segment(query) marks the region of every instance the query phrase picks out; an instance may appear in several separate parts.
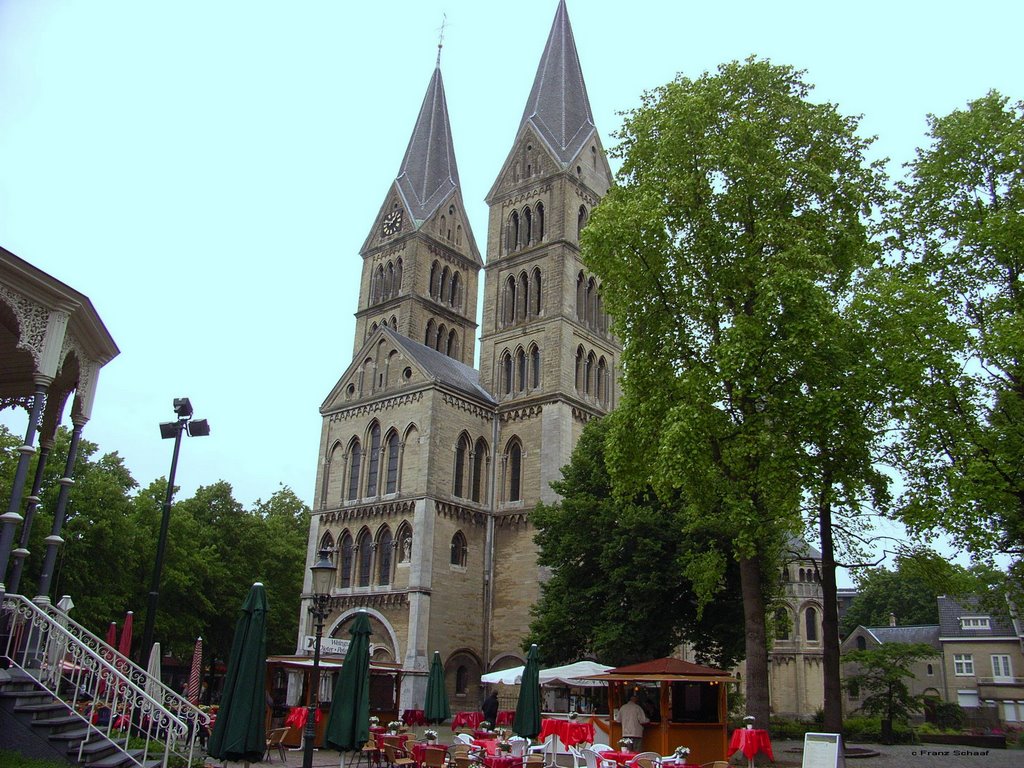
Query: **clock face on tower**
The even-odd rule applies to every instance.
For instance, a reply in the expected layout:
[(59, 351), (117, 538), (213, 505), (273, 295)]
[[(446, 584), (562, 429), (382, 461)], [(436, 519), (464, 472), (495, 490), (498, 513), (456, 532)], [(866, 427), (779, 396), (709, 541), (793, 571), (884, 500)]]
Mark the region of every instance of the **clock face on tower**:
[(402, 222), (402, 209), (394, 210), (385, 216), (382, 222), (382, 232), (384, 236), (389, 236), (395, 234), (400, 230)]

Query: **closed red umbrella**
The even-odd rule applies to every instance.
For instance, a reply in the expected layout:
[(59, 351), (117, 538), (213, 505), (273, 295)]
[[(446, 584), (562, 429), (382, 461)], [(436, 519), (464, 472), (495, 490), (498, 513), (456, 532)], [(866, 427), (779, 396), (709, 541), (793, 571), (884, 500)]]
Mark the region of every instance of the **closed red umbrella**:
[(198, 704), (199, 700), (203, 647), (202, 638), (198, 637), (196, 641), (191, 663), (187, 695), (188, 700), (193, 704)]
[(121, 632), (120, 639), (118, 645), (118, 651), (126, 658), (130, 658), (131, 645), (132, 641), (133, 612), (128, 610)]

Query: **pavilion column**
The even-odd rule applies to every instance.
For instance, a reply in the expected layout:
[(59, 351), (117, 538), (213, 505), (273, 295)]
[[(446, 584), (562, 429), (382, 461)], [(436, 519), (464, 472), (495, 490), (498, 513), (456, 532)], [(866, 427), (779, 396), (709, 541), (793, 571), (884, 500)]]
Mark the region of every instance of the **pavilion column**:
[(38, 593), (33, 601), (37, 603), (49, 603), (49, 594), (59, 546), (64, 541), (60, 536), (66, 513), (66, 509), (71, 487), (74, 483), (73, 476), (80, 439), (87, 419), (79, 415), (72, 416), (73, 426), (64, 473), (59, 482), (61, 486), (55, 508), (51, 533), (46, 539), (46, 552), (38, 586)]
[(0, 579), (0, 600), (7, 593), (4, 583), (14, 541), (15, 527), (23, 518), (19, 512), (31, 457), (35, 453), (34, 442), (46, 396), (49, 380), (41, 380), (37, 379), (24, 444), (18, 448), (20, 455), (13, 482), (8, 509), (4, 515), (0, 515)]
[(54, 443), (53, 439), (45, 438), (40, 443), (39, 454), (34, 478), (31, 493), (26, 499), (26, 507), (19, 545), (12, 553), (14, 560), (11, 570), (11, 576), (8, 588), (12, 594), (18, 594), (25, 560), (29, 553), (29, 544), (31, 531), (35, 514), (40, 502), (40, 495), (46, 464)]

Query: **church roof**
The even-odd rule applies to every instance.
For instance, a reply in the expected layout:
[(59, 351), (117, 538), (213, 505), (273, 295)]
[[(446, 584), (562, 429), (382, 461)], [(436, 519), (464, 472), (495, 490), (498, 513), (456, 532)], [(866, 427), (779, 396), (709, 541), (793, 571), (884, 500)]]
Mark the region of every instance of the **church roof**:
[(426, 371), (435, 381), (490, 403), (497, 402), (479, 383), (480, 375), (479, 371), (401, 334), (386, 326), (382, 326), (383, 333)]
[(459, 180), (441, 71), (438, 65), (433, 73), (396, 180), (399, 191), (414, 220), (419, 224), (430, 216), (459, 186)]
[(936, 648), (940, 648), (939, 637), (939, 625), (915, 625), (913, 626), (898, 626), (864, 627), (880, 644), (891, 643), (923, 643)]
[(528, 123), (549, 146), (555, 156), (565, 165), (573, 161), (591, 135), (596, 129), (564, 0), (560, 0), (553, 23), (522, 118), (520, 130)]

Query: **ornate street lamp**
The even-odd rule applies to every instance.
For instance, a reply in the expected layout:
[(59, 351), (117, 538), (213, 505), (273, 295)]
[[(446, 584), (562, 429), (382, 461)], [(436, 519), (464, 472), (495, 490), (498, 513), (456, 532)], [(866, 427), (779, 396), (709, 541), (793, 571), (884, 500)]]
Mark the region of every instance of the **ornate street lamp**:
[(163, 509), (156, 556), (142, 642), (138, 656), (140, 665), (144, 664), (152, 646), (160, 583), (167, 538), (174, 488), (175, 476), (182, 436), (185, 432), (194, 437), (210, 435), (210, 428), (207, 419), (192, 420), (193, 410), (189, 398), (174, 398), (173, 407), (178, 418), (172, 422), (166, 422), (159, 425), (162, 439), (175, 439), (170, 470)]
[(308, 609), (315, 622), (314, 656), (310, 687), (309, 701), (303, 739), (304, 750), (302, 768), (312, 768), (315, 736), (315, 718), (319, 705), (320, 649), (324, 621), (329, 612), (329, 602), (336, 571), (328, 550), (324, 549), (318, 553), (319, 559), (310, 569), (312, 576), (312, 592)]

